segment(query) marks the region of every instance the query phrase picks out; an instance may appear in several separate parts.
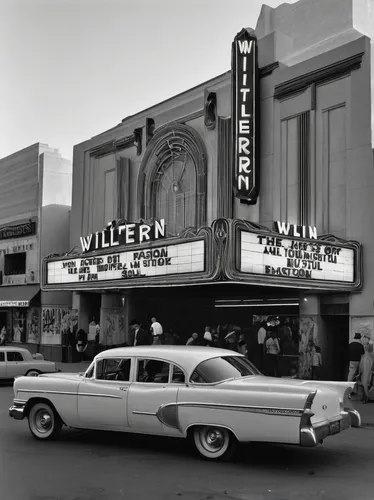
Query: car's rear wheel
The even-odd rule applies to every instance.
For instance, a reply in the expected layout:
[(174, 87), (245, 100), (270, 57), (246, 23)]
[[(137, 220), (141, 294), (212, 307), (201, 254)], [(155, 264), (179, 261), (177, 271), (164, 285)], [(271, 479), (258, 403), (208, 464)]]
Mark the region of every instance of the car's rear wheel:
[(210, 426), (198, 426), (193, 429), (193, 440), (197, 451), (206, 459), (219, 460), (230, 460), (233, 456), (235, 452), (237, 444), (237, 441), (234, 435), (228, 430), (222, 427)]
[(47, 440), (55, 438), (61, 433), (62, 423), (60, 418), (51, 405), (45, 402), (40, 402), (32, 406), (29, 412), (28, 418), (29, 428), (34, 437), (39, 440)]
[(26, 374), (26, 376), (35, 376), (33, 377), (39, 376), (41, 372), (37, 371), (39, 370), (31, 369), (33, 370), (29, 370)]

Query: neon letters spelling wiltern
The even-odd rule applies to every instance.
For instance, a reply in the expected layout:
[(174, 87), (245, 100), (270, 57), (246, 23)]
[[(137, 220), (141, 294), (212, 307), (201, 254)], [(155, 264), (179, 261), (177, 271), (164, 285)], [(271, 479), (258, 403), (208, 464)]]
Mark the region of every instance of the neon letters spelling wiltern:
[(253, 31), (249, 29), (244, 29), (235, 37), (232, 47), (232, 110), (233, 142), (234, 192), (237, 197), (251, 203), (256, 203), (258, 192), (258, 175), (256, 163), (256, 113), (257, 91), (257, 41)]

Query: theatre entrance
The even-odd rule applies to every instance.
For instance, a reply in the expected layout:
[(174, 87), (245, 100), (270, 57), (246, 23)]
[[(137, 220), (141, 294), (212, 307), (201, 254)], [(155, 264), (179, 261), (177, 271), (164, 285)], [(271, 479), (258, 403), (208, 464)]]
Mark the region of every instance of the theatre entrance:
[(205, 326), (217, 327), (219, 325), (236, 325), (243, 330), (252, 328), (255, 323), (259, 324), (263, 320), (270, 316), (289, 317), (298, 318), (298, 292), (280, 289), (269, 289), (262, 287), (254, 287), (245, 285), (227, 284), (219, 284), (216, 285), (155, 288), (146, 290), (142, 289), (132, 291), (133, 305), (133, 313), (146, 329), (150, 328), (150, 323), (153, 316), (162, 324), (165, 332), (171, 331), (178, 335), (180, 343), (184, 345), (193, 332), (203, 334)]

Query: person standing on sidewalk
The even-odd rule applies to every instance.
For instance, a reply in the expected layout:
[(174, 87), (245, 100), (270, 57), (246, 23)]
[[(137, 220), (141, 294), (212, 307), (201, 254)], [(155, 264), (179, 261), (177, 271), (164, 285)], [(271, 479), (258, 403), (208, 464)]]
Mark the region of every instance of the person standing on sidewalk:
[(152, 322), (150, 331), (153, 339), (153, 345), (159, 345), (162, 343), (163, 335), (163, 328), (161, 324), (159, 323), (155, 317), (152, 317), (151, 322)]
[(354, 381), (355, 377), (359, 371), (359, 367), (361, 358), (364, 353), (364, 347), (361, 341), (361, 333), (355, 333), (353, 341), (349, 345), (349, 366), (348, 381), (350, 382)]

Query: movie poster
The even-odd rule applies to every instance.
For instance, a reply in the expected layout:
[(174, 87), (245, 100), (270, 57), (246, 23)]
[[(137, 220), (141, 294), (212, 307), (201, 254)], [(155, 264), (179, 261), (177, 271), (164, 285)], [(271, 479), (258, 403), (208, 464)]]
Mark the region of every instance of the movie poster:
[(56, 318), (56, 313), (55, 309), (51, 308), (43, 308), (42, 311), (42, 328), (43, 336), (52, 336), (55, 334)]
[(28, 308), (27, 317), (27, 327), (28, 337), (27, 341), (30, 343), (34, 343), (36, 344), (40, 343), (40, 308), (34, 307)]

